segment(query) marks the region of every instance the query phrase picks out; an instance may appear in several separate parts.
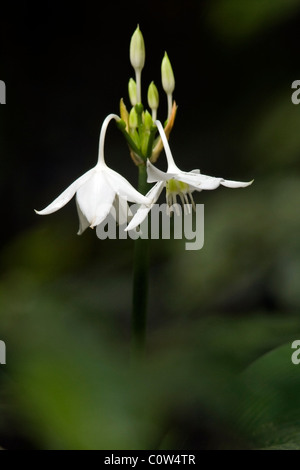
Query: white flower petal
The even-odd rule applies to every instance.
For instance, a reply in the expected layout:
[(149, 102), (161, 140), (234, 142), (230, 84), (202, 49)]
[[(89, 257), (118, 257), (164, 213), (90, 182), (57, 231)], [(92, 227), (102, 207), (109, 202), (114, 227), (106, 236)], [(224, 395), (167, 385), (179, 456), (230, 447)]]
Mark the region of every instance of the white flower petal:
[(122, 225), (128, 222), (128, 220), (132, 217), (132, 213), (126, 200), (117, 196), (116, 197), (113, 206), (114, 210), (112, 212), (114, 217), (119, 225)]
[(77, 198), (78, 204), (82, 212), (88, 221), (91, 227), (98, 225), (104, 220), (110, 211), (115, 197), (115, 192), (107, 180), (104, 171), (96, 171), (89, 180), (88, 182), (81, 186), (77, 192)]
[(147, 161), (147, 176), (148, 174), (147, 182), (151, 183), (161, 181), (167, 181), (175, 177), (175, 173), (164, 172), (155, 167), (148, 159)]
[(253, 180), (249, 182), (243, 182), (227, 180), (222, 180), (221, 183), (221, 185), (231, 188), (241, 188), (246, 187), (252, 184), (254, 180)]
[(160, 181), (161, 182), (156, 183), (148, 192), (146, 195), (152, 202), (152, 204), (156, 203), (156, 202), (160, 195), (165, 185), (165, 183)]
[(114, 189), (118, 196), (126, 199), (131, 202), (134, 202), (140, 204), (149, 204), (152, 202), (148, 198), (140, 193), (123, 177), (119, 174), (113, 170), (107, 167), (105, 173), (106, 177), (110, 184)]
[(174, 161), (166, 135), (163, 127), (160, 121), (156, 119), (155, 123), (157, 127), (161, 137), (163, 144), (166, 156), (168, 163), (168, 173), (175, 173), (178, 171), (180, 171), (176, 165)]
[(82, 212), (79, 206), (77, 199), (77, 194), (76, 196), (76, 204), (79, 220), (79, 229), (77, 233), (77, 235), (81, 235), (89, 226), (89, 222), (88, 221)]
[(134, 229), (144, 221), (151, 209), (151, 206), (149, 206), (141, 205), (141, 206), (136, 213), (126, 228), (125, 231), (129, 231)]
[(217, 178), (205, 175), (193, 173), (188, 173), (180, 172), (180, 173), (176, 175), (175, 179), (182, 182), (187, 184), (193, 188), (195, 190), (211, 190), (215, 189), (221, 184), (222, 178)]
[(49, 205), (44, 209), (40, 211), (34, 211), (40, 215), (47, 215), (57, 211), (67, 204), (71, 200), (75, 193), (82, 185), (86, 183), (95, 171), (94, 167), (76, 180), (62, 193)]
[(157, 184), (152, 187), (146, 196), (150, 198), (153, 202), (152, 205), (141, 205), (140, 207), (134, 216), (125, 230), (126, 231), (132, 230), (142, 223), (147, 216), (152, 207), (156, 202), (160, 195), (166, 183), (162, 182), (158, 182)]
[(198, 190), (213, 190), (219, 187), (221, 183), (222, 179), (220, 178), (207, 176), (205, 175), (199, 175), (199, 183), (196, 183), (195, 185), (195, 189)]
[(194, 174), (181, 172), (180, 174), (176, 175), (176, 179), (177, 179), (188, 184), (196, 190), (213, 190), (217, 188), (221, 185), (231, 188), (237, 188), (246, 187), (250, 185), (254, 181), (248, 182), (243, 182), (227, 180), (219, 177), (213, 177), (206, 175), (198, 174)]

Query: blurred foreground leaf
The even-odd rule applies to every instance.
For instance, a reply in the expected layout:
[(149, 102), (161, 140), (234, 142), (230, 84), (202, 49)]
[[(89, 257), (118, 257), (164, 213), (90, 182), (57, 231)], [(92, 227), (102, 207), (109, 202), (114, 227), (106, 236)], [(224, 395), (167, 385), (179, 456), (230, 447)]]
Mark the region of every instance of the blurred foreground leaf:
[(239, 385), (240, 406), (238, 410), (240, 414), (238, 420), (247, 434), (251, 436), (255, 448), (278, 449), (300, 449), (300, 366), (294, 365), (291, 361), (291, 356), (294, 351), (289, 343), (270, 352), (255, 362), (242, 374)]

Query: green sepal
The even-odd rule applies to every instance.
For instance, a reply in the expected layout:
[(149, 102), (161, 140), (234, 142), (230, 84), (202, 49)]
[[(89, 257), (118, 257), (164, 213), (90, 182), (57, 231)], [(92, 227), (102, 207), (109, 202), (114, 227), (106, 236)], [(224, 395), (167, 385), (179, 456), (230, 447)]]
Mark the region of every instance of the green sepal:
[(129, 134), (132, 139), (134, 142), (137, 148), (140, 148), (140, 138), (138, 133), (136, 129), (130, 129)]
[(142, 153), (140, 148), (138, 148), (132, 137), (129, 135), (125, 129), (126, 129), (126, 125), (124, 121), (123, 120), (119, 120), (116, 124), (117, 124), (117, 126), (124, 136), (128, 144), (133, 151), (134, 152), (143, 159), (145, 159), (145, 157)]
[(157, 131), (157, 127), (153, 125), (150, 130), (150, 134), (148, 142), (147, 152), (146, 153), (146, 157), (147, 159), (151, 157), (152, 152), (155, 145), (154, 142), (155, 135)]

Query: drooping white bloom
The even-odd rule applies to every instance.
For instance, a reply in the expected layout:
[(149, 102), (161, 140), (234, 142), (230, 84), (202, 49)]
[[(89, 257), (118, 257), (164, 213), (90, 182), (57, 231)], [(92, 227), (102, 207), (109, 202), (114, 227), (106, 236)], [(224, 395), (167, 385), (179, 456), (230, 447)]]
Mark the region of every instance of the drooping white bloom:
[(193, 170), (189, 172), (182, 171), (176, 166), (161, 122), (157, 120), (156, 124), (162, 139), (168, 163), (167, 173), (157, 169), (148, 159), (147, 164), (147, 172), (148, 176), (147, 181), (150, 183), (156, 183), (147, 194), (146, 196), (152, 200), (151, 206), (147, 205), (141, 205), (129, 224), (126, 229), (127, 231), (135, 228), (142, 223), (147, 216), (153, 205), (158, 199), (164, 188), (166, 188), (166, 199), (169, 209), (173, 210), (172, 206), (177, 204), (177, 196), (179, 196), (183, 204), (187, 204), (187, 207), (190, 211), (190, 203), (194, 208), (194, 202), (192, 194), (193, 191), (211, 190), (215, 189), (221, 185), (231, 188), (242, 188), (251, 185), (253, 181), (247, 182), (243, 182), (228, 180), (218, 177), (213, 177), (201, 174), (199, 170)]
[(48, 206), (44, 209), (40, 211), (35, 212), (40, 215), (47, 215), (57, 211), (67, 204), (76, 193), (76, 202), (80, 224), (78, 234), (82, 234), (84, 230), (90, 226), (92, 228), (100, 224), (107, 216), (110, 212), (117, 217), (121, 224), (127, 222), (128, 208), (127, 201), (134, 202), (140, 204), (149, 204), (151, 201), (146, 197), (140, 194), (126, 179), (106, 165), (104, 158), (104, 146), (105, 136), (108, 124), (113, 119), (117, 120), (121, 119), (117, 115), (111, 114), (105, 118), (100, 132), (98, 160), (96, 166), (88, 171), (76, 180), (59, 196)]

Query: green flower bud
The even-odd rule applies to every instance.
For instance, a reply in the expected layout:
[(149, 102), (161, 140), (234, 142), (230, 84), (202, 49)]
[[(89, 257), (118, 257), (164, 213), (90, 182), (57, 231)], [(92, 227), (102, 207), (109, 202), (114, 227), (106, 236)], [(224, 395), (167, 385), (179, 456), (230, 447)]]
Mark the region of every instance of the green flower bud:
[(145, 46), (143, 36), (139, 28), (139, 26), (137, 26), (136, 30), (132, 36), (130, 44), (130, 60), (131, 64), (135, 70), (140, 70), (144, 67), (145, 59)]
[(157, 109), (159, 105), (159, 94), (157, 88), (154, 83), (153, 80), (150, 85), (149, 84), (147, 99), (148, 97), (148, 104), (152, 111), (153, 110), (157, 110)]
[(138, 103), (135, 107), (135, 109), (138, 115), (142, 115), (144, 108), (142, 103)]
[(144, 125), (146, 130), (150, 130), (151, 129), (153, 125), (153, 121), (151, 116), (149, 112), (146, 110), (144, 114)]
[(132, 78), (131, 77), (128, 84), (128, 88), (129, 98), (132, 106), (135, 106), (137, 103), (137, 89), (135, 80)]
[(175, 86), (175, 80), (172, 68), (170, 61), (166, 52), (165, 53), (164, 57), (162, 61), (161, 68), (162, 85), (164, 90), (168, 95), (173, 93)]
[(138, 126), (138, 116), (136, 111), (134, 107), (133, 107), (130, 112), (129, 115), (129, 125), (130, 129), (136, 129)]

